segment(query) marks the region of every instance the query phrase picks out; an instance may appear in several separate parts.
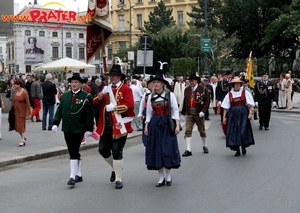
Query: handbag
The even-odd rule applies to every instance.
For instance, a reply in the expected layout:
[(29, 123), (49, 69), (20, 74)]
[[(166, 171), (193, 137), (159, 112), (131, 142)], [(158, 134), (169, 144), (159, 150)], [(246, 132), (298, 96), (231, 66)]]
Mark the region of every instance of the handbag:
[[(169, 127), (169, 131), (171, 134), (175, 134), (176, 124), (176, 120), (174, 119), (172, 119), (171, 114), (171, 102), (170, 93), (168, 93), (167, 97), (168, 101), (169, 115), (169, 119), (168, 117), (169, 123), (168, 121), (169, 125), (168, 125)], [(179, 123), (180, 127), (180, 132), (182, 129), (182, 127)]]
[(9, 90), (7, 90), (7, 92), (5, 96), (6, 98), (10, 98), (11, 94), (11, 91)]

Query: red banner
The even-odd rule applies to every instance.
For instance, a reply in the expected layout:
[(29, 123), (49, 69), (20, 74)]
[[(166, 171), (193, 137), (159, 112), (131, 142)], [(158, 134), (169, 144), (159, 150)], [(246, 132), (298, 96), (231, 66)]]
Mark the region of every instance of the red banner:
[[(89, 0), (88, 9), (87, 14), (91, 16), (92, 20), (91, 25), (87, 26), (86, 46), (86, 50), (87, 62), (88, 63), (97, 51), (102, 50), (102, 55), (106, 56), (105, 50), (105, 46), (107, 42), (110, 35), (112, 34), (111, 17), (109, 10), (109, 1), (107, 0)], [(102, 35), (101, 33), (103, 33), (103, 37)]]

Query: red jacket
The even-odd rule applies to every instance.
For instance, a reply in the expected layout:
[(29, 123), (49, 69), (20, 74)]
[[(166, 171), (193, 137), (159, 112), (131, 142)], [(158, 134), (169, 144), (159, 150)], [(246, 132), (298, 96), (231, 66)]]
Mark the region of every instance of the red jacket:
[[(133, 109), (134, 111), (134, 101), (132, 92), (131, 88), (127, 85), (126, 84), (122, 84), (117, 90), (113, 90), (113, 92), (115, 96), (117, 104), (117, 106), (124, 105), (129, 109), (120, 115), (123, 117), (134, 117), (135, 115)], [(95, 97), (93, 101), (94, 106), (100, 105), (100, 111), (98, 120), (97, 133), (100, 135), (102, 135), (104, 131), (105, 123), (105, 117), (106, 109), (106, 105), (110, 104), (109, 95), (104, 93), (102, 101), (97, 98), (99, 97)], [(129, 122), (124, 124), (128, 133), (131, 133), (133, 130), (131, 126), (131, 122)]]

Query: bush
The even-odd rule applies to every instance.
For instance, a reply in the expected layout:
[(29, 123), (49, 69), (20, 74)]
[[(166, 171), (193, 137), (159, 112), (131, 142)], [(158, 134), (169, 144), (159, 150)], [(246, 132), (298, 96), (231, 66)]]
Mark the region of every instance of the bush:
[(7, 85), (8, 84), (4, 81), (1, 81), (0, 79), (0, 92), (5, 92)]

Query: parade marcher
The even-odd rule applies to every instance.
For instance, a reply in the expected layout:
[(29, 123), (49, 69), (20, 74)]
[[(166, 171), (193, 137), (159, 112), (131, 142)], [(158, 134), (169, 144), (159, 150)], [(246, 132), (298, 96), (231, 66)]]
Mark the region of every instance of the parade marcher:
[(142, 140), (145, 147), (146, 145), (146, 135), (144, 134), (145, 124), (146, 116), (147, 104), (149, 96), (152, 92), (153, 88), (153, 84), (152, 82), (153, 76), (150, 76), (150, 78), (147, 82), (147, 89), (143, 95), (141, 101), (139, 109), (138, 118), (143, 124), (142, 135)]
[(263, 129), (264, 126), (265, 130), (269, 130), (269, 123), (271, 115), (271, 110), (272, 104), (274, 108), (276, 105), (274, 85), (272, 81), (269, 80), (269, 76), (267, 72), (262, 74), (262, 79), (261, 81), (256, 83), (255, 88), (255, 106), (258, 106), (259, 112), (259, 130)]
[(51, 73), (47, 73), (45, 78), (45, 82), (42, 83), (41, 88), (42, 86), (43, 97), (42, 101), (43, 107), (43, 113), (42, 126), (42, 130), (46, 130), (47, 122), (47, 115), (49, 112), (48, 129), (48, 130), (52, 130), (54, 115), (54, 107), (56, 102), (56, 98), (55, 97), (57, 93), (56, 85), (53, 83), (52, 82), (52, 75)]
[(175, 82), (174, 89), (174, 93), (176, 97), (177, 102), (179, 106), (179, 112), (183, 111), (182, 110), (183, 103), (184, 97), (185, 84), (183, 77), (184, 76), (181, 76), (179, 77), (177, 82)]
[(207, 78), (204, 78), (203, 81), (203, 86), (208, 90), (209, 96), (208, 103), (208, 107), (205, 113), (205, 120), (210, 120), (209, 117), (209, 110), (210, 104), (214, 99), (214, 94), (212, 85), (210, 85)]
[(115, 188), (119, 189), (123, 188), (122, 176), (123, 164), (123, 149), (127, 139), (127, 135), (133, 131), (130, 121), (134, 118), (134, 101), (132, 91), (128, 85), (123, 83), (126, 76), (122, 73), (120, 65), (113, 65), (108, 75), (110, 79), (111, 84), (105, 86), (101, 92), (94, 99), (94, 106), (100, 105), (100, 110), (97, 128), (97, 132), (100, 136), (99, 143), (99, 153), (104, 159), (113, 169), (110, 179), (111, 183), (115, 181)]
[(85, 79), (81, 77), (79, 73), (75, 73), (67, 80), (71, 85), (71, 91), (67, 91), (61, 96), (61, 100), (56, 111), (52, 127), (52, 131), (56, 132), (59, 125), (62, 120), (62, 129), (70, 157), (70, 178), (66, 185), (75, 186), (75, 183), (83, 181), (81, 170), (81, 156), (79, 152), (81, 141), (86, 132), (86, 136), (91, 136), (93, 130), (94, 118), (93, 103), (92, 105), (93, 99), (91, 95), (81, 89), (82, 85), (85, 81)]
[[(216, 99), (218, 107), (220, 107), (222, 103), (223, 100), (227, 94), (231, 89), (231, 85), (229, 84), (232, 74), (232, 72), (228, 70), (222, 73), (222, 77), (223, 79), (219, 81), (217, 86), (216, 89)], [(221, 107), (221, 113), (220, 111), (221, 119), (221, 124), (223, 120), (223, 110)]]
[(235, 157), (240, 156), (240, 145), (242, 148), (242, 154), (246, 156), (246, 147), (255, 144), (254, 140), (253, 133), (250, 121), (252, 119), (254, 103), (253, 97), (250, 91), (242, 86), (243, 82), (237, 75), (229, 82), (232, 84), (232, 88), (230, 92), (226, 95), (223, 101), (221, 106), (224, 110), (223, 118), (223, 122), (226, 126), (226, 147), (228, 147), (232, 150), (236, 151)]
[(2, 123), (2, 110), (4, 110), (4, 106), (5, 108), (2, 96), (0, 96), (0, 102), (1, 100), (0, 107), (0, 140), (2, 140), (2, 133), (1, 129)]
[(213, 108), (215, 114), (217, 114), (217, 110), (216, 99), (216, 92), (217, 82), (217, 78), (214, 74), (211, 78), (210, 85), (212, 86), (213, 90), (213, 98), (211, 103), (210, 106), (211, 107)]
[(183, 104), (182, 115), (182, 120), (186, 120), (186, 128), (184, 138), (186, 139), (187, 149), (182, 155), (183, 157), (192, 156), (191, 143), (193, 128), (194, 124), (196, 123), (203, 145), (203, 150), (205, 154), (209, 153), (206, 142), (205, 119), (205, 112), (207, 111), (209, 104), (209, 93), (207, 89), (203, 85), (199, 84), (200, 78), (193, 72), (189, 77), (190, 84), (185, 90), (185, 96)]
[[(163, 76), (162, 70), (158, 70), (156, 76), (152, 80), (154, 89), (148, 99), (146, 117), (145, 128), (144, 132), (147, 137), (146, 144), (146, 164), (148, 170), (157, 170), (159, 175), (159, 180), (155, 187), (160, 187), (165, 185), (170, 186), (172, 185), (171, 169), (179, 169), (181, 160), (178, 146), (177, 135), (180, 131), (179, 114), (178, 106), (175, 95), (167, 88), (168, 82)], [(170, 115), (176, 122), (175, 133), (170, 132), (169, 127), (169, 119)]]

